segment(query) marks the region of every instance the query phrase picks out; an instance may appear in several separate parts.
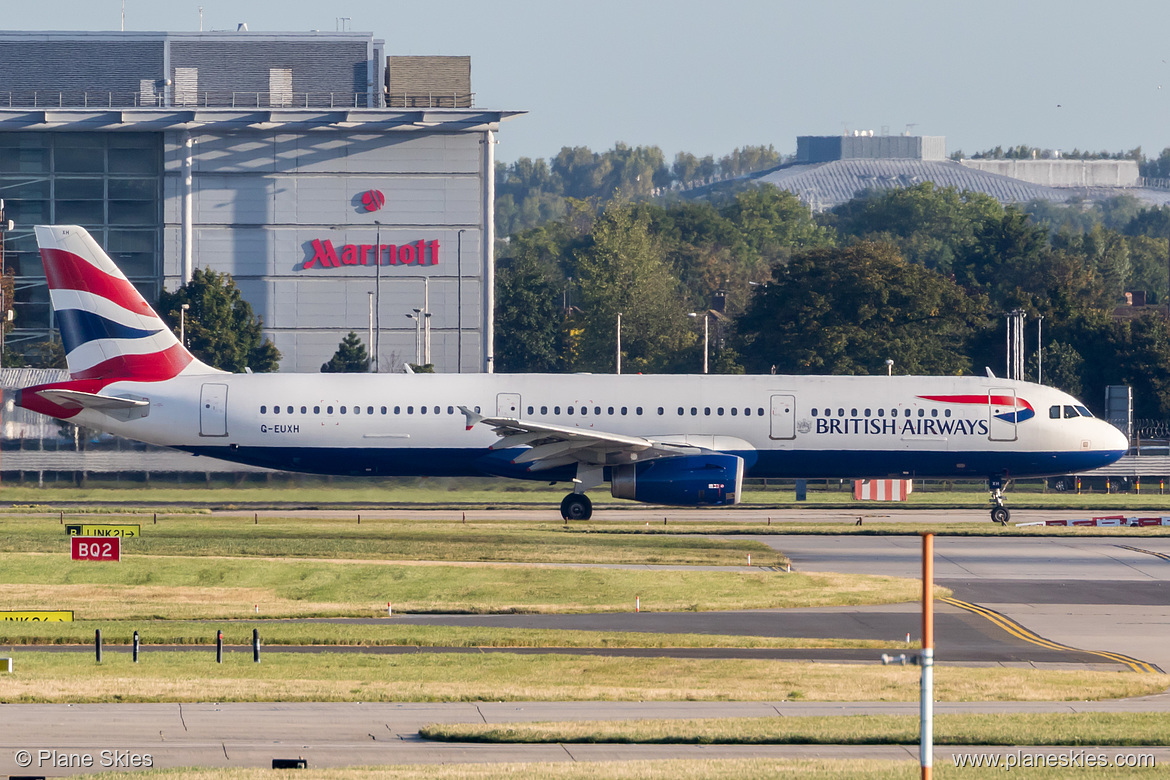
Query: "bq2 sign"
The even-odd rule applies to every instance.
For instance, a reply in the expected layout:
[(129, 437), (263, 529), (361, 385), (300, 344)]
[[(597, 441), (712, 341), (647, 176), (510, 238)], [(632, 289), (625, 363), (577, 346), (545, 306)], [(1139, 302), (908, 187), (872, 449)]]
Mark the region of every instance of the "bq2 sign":
[(72, 559), (79, 561), (120, 561), (120, 555), (121, 537), (108, 537), (98, 538), (92, 537), (70, 536)]

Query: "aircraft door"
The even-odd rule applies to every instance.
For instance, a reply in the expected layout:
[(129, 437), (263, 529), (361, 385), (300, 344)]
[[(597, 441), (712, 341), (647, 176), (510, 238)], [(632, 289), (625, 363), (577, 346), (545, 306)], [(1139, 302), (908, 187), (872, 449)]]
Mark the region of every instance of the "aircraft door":
[(1017, 441), (1017, 415), (1016, 396), (1014, 388), (991, 388), (988, 395), (989, 415), (988, 423), (989, 439), (993, 441)]
[(200, 400), (200, 436), (220, 437), (227, 436), (227, 418), (226, 409), (228, 388), (226, 384), (210, 384), (202, 384)]
[(497, 396), (497, 417), (511, 418), (515, 419), (521, 417), (521, 398), (520, 394), (510, 393), (499, 393)]
[(795, 439), (795, 395), (771, 395), (770, 438), (775, 439)]

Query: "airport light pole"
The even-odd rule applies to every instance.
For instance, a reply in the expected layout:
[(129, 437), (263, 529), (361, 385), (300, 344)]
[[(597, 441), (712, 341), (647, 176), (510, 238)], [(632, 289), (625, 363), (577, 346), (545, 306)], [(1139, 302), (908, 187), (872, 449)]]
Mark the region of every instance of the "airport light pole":
[(415, 343), (416, 351), (415, 355), (416, 361), (415, 365), (422, 365), (422, 326), (423, 318), (421, 309), (415, 308), (412, 314), (405, 314), (406, 317), (415, 321), (416, 333), (416, 341)]
[(460, 229), (457, 233), (457, 347), (457, 372), (462, 374), (463, 319), (462, 321), (463, 301), (462, 289), (463, 281), (461, 264), (462, 246), (462, 240), (465, 229)]
[(616, 336), (616, 374), (621, 375), (621, 326), (622, 312), (617, 313)]
[(185, 335), (185, 315), (191, 305), (187, 303), (182, 303), (180, 309), (180, 343), (186, 348)]
[(933, 559), (934, 537), (933, 533), (924, 533), (922, 553), (923, 589), (922, 597), (923, 611), (922, 617), (923, 626), (921, 665), (920, 714), (920, 754), (921, 774), (922, 780), (931, 780), (933, 761), (933, 656), (934, 652), (933, 597)]
[[(374, 325), (374, 291), (368, 292), (369, 298), (368, 333), (368, 342), (369, 348), (372, 353), (373, 347)], [(371, 373), (375, 371), (375, 364), (372, 359), (368, 361), (368, 369)]]
[(380, 242), (380, 235), (381, 221), (373, 220), (376, 227), (376, 241), (375, 245), (376, 267), (376, 276), (374, 296), (374, 335), (372, 347), (374, 351), (373, 364), (375, 373), (380, 372), (380, 296), (381, 278), (382, 250)]
[[(709, 373), (709, 328), (710, 312), (703, 313), (704, 336), (703, 374)], [(691, 312), (686, 316), (697, 319), (699, 315), (697, 312)]]

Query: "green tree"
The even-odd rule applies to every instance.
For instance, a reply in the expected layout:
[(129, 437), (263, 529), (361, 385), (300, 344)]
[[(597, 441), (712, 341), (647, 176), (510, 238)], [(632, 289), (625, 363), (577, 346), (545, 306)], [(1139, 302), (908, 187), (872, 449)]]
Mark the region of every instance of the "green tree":
[(369, 371), (370, 363), (370, 358), (365, 345), (355, 331), (350, 331), (339, 344), (338, 348), (330, 360), (321, 366), (321, 373), (363, 373)]
[(185, 332), (188, 349), (202, 361), (214, 367), (233, 372), (242, 372), (246, 367), (255, 372), (271, 372), (279, 369), (280, 351), (262, 334), (262, 321), (243, 298), (231, 275), (208, 269), (196, 269), (191, 281), (173, 292), (163, 291), (159, 297), (159, 313), (177, 334), (179, 330), (181, 304), (190, 304), (185, 316)]
[(749, 373), (766, 373), (773, 365), (781, 373), (868, 374), (885, 372), (885, 359), (892, 359), (900, 374), (955, 374), (971, 370), (965, 347), (970, 333), (984, 327), (982, 298), (973, 298), (939, 273), (908, 262), (890, 245), (863, 241), (848, 247), (820, 249), (796, 253), (788, 263), (775, 266), (772, 283), (757, 290), (744, 316), (738, 321), (738, 350)]
[(580, 330), (578, 369), (608, 373), (615, 369), (616, 315), (622, 314), (623, 372), (660, 372), (682, 364), (694, 365), (695, 347), (699, 340), (687, 319), (676, 278), (664, 260), (662, 248), (650, 228), (649, 213), (629, 204), (619, 204), (608, 209), (593, 226), (591, 241), (575, 258), (581, 311), (574, 321), (573, 327)]
[[(563, 318), (562, 297), (564, 282), (557, 277), (555, 267), (541, 257), (542, 247), (533, 234), (528, 242), (516, 248), (518, 252), (500, 264), (497, 270), (495, 326), (495, 355), (496, 369), (501, 372), (554, 372), (563, 368)], [(542, 230), (539, 237), (548, 238), (548, 232)]]

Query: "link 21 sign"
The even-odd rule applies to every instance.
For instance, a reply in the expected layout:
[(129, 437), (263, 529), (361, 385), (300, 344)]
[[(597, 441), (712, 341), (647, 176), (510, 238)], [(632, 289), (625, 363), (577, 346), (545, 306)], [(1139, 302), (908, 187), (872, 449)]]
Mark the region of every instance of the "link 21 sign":
[(94, 537), (70, 536), (72, 559), (76, 561), (120, 561), (120, 555), (121, 537)]

